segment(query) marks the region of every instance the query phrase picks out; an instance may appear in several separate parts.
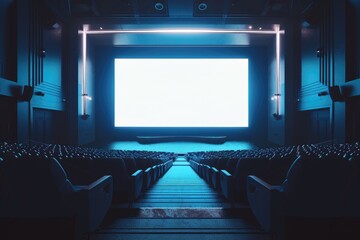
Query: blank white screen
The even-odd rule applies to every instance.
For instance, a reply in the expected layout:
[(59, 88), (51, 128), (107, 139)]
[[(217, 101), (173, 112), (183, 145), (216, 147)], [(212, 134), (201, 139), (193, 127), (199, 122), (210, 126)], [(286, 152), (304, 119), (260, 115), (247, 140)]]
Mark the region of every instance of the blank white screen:
[(248, 127), (248, 59), (128, 59), (120, 58), (115, 60), (115, 127)]

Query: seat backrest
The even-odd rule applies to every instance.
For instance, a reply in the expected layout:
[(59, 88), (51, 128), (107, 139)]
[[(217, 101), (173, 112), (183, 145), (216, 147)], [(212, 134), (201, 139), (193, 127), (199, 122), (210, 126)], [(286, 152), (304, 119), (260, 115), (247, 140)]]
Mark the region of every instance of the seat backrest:
[(73, 184), (78, 185), (85, 185), (98, 179), (98, 176), (93, 175), (93, 169), (95, 168), (93, 165), (94, 160), (88, 157), (87, 158), (81, 157), (67, 157), (59, 160), (59, 161), (66, 171), (69, 179)]
[(67, 204), (73, 192), (72, 184), (67, 178), (65, 171), (56, 159), (52, 158), (35, 158), (24, 157), (20, 158), (7, 159), (2, 161), (0, 169), (3, 182), (1, 188), (1, 198), (0, 215), (7, 217), (20, 217), (25, 218), (61, 216), (67, 216), (71, 211)]
[(275, 155), (269, 159), (269, 172), (267, 181), (273, 185), (280, 185), (286, 178), (287, 173), (291, 165), (294, 161), (296, 158), (296, 156), (288, 155), (290, 156), (279, 156)]
[(268, 159), (266, 158), (262, 158), (258, 157), (258, 158), (247, 157), (245, 158), (240, 158), (237, 163), (235, 170), (233, 174), (234, 178), (235, 186), (236, 191), (242, 193), (240, 194), (245, 194), (246, 190), (246, 184), (247, 176), (250, 175), (254, 175), (260, 178), (264, 179), (268, 173), (269, 169), (268, 168)]
[(336, 217), (343, 214), (346, 197), (345, 189), (348, 183), (350, 167), (349, 161), (339, 158), (333, 158), (299, 157), (293, 162), (288, 172), (286, 179), (283, 184), (285, 193), (286, 201), (285, 214), (290, 216), (309, 217), (316, 217), (320, 218), (331, 217)]
[(144, 171), (149, 167), (151, 167), (151, 163), (155, 161), (153, 159), (141, 157), (142, 158), (137, 158), (136, 161), (136, 166), (140, 169), (144, 170)]
[(136, 160), (133, 158), (123, 158), (124, 163), (125, 163), (128, 175), (131, 175), (138, 170), (138, 168), (136, 164)]
[(93, 174), (98, 177), (106, 175), (111, 175), (113, 179), (113, 198), (116, 200), (120, 198), (123, 198), (127, 196), (127, 192), (129, 188), (129, 176), (123, 158), (97, 158), (93, 160)]
[(225, 169), (225, 168), (227, 164), (227, 158), (218, 158), (216, 161), (215, 167), (220, 171), (220, 170)]
[(233, 174), (233, 173), (235, 170), (237, 164), (239, 160), (239, 158), (229, 158), (227, 161), (227, 163), (225, 169), (225, 170), (231, 174)]
[(360, 157), (358, 156), (350, 158), (350, 162), (351, 168), (348, 180), (349, 180), (346, 189), (344, 189), (348, 196), (346, 202), (346, 212), (347, 216), (360, 218), (360, 163)]

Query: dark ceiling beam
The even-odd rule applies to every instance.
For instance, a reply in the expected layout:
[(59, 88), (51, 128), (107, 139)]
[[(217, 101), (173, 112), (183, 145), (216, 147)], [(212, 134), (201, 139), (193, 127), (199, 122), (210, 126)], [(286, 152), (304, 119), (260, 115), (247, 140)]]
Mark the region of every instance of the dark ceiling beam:
[(262, 16), (266, 16), (270, 11), (271, 7), (271, 3), (270, 5), (271, 0), (267, 0), (265, 4), (264, 3), (264, 7), (263, 10), (261, 14)]
[(226, 20), (229, 14), (231, 7), (232, 1), (230, 0), (226, 0), (224, 1), (223, 10), (222, 19), (223, 17), (223, 23), (226, 23)]
[(99, 16), (100, 14), (96, 4), (95, 0), (91, 0), (91, 8), (95, 16)]
[(138, 0), (131, 0), (131, 2), (133, 6), (133, 13), (137, 24), (138, 22), (139, 24), (139, 19), (140, 15), (139, 10), (139, 5)]
[(69, 16), (71, 17), (72, 15), (71, 3), (69, 2), (72, 0), (67, 0), (67, 4)]
[[(181, 24), (185, 25), (202, 24), (222, 24), (224, 19), (217, 17), (203, 17), (199, 18), (189, 17), (180, 18), (180, 17), (173, 18), (155, 17), (140, 17), (136, 18), (132, 17), (100, 17), (93, 18), (95, 17), (80, 17), (76, 18), (76, 24), (97, 24), (110, 25), (133, 24), (170, 24)], [(265, 25), (271, 23), (281, 24), (287, 22), (288, 19), (281, 17), (276, 16), (272, 17), (265, 16), (253, 17), (244, 16), (244, 17), (236, 16), (238, 17), (226, 17), (226, 24), (263, 24)]]

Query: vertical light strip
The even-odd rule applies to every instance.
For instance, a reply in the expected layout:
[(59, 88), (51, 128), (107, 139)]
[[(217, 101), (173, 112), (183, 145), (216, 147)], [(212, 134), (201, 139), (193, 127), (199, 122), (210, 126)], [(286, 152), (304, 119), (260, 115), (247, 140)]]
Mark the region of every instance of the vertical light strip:
[(86, 85), (86, 66), (87, 54), (86, 56), (87, 50), (87, 34), (88, 26), (86, 25), (83, 26), (82, 39), (82, 59), (83, 63), (82, 70), (82, 93), (81, 97), (82, 101), (82, 115), (85, 116), (87, 115), (87, 108), (86, 104), (87, 100)]
[(279, 116), (280, 114), (280, 83), (281, 79), (280, 71), (281, 73), (280, 58), (280, 25), (277, 25), (277, 23), (274, 27), (276, 34), (276, 95), (275, 101), (276, 99), (276, 115)]

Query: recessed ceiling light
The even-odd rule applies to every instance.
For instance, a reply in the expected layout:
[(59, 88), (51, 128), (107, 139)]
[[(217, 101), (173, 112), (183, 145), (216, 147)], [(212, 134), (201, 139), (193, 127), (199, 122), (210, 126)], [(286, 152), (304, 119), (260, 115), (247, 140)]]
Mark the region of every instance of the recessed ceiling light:
[(250, 25), (249, 24), (248, 29), (252, 29), (252, 25)]
[(201, 11), (202, 11), (206, 10), (208, 6), (207, 5), (206, 3), (201, 3), (198, 5), (198, 9)]
[(103, 30), (103, 27), (99, 27), (100, 30)]
[(158, 3), (155, 3), (154, 7), (157, 11), (161, 11), (165, 8), (164, 7), (163, 3), (159, 2), (157, 2)]
[(262, 27), (259, 27), (259, 30), (262, 30)]

